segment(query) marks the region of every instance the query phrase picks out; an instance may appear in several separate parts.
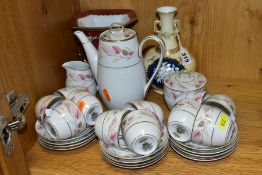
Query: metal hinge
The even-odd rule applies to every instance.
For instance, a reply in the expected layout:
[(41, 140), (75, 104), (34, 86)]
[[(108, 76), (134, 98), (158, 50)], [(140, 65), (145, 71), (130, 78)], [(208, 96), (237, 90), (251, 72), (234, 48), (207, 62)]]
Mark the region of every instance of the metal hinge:
[(7, 99), (9, 104), (9, 108), (13, 117), (13, 121), (7, 121), (4, 116), (0, 116), (0, 137), (2, 141), (2, 143), (5, 149), (6, 154), (9, 155), (13, 152), (14, 148), (14, 145), (12, 141), (12, 132), (22, 128), (25, 126), (26, 122), (26, 117), (24, 116), (24, 112), (27, 107), (29, 104), (29, 99), (27, 95), (20, 93), (18, 96), (12, 89), (7, 95)]

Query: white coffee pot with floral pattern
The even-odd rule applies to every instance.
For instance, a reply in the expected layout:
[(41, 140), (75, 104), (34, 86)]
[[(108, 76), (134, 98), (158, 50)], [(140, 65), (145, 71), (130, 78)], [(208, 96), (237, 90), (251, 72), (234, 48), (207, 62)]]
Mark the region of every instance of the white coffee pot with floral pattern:
[[(80, 31), (73, 32), (81, 42), (83, 46), (93, 73), (97, 82), (100, 95), (104, 103), (108, 109), (119, 109), (125, 106), (127, 102), (134, 101), (143, 100), (147, 93), (148, 89), (159, 69), (163, 60), (165, 46), (163, 40), (159, 37), (155, 35), (150, 35), (144, 38), (139, 46), (136, 32), (130, 29), (124, 28), (121, 24), (113, 23), (110, 27), (110, 29), (102, 33), (99, 38), (99, 43), (98, 52), (84, 33)], [(154, 40), (160, 45), (161, 53), (160, 59), (154, 75), (147, 82), (142, 55), (143, 45), (149, 40)]]

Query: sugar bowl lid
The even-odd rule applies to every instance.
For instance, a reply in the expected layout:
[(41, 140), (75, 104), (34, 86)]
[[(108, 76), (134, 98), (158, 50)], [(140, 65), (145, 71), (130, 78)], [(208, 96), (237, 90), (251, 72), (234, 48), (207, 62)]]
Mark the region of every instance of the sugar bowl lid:
[(179, 72), (175, 72), (166, 76), (164, 80), (164, 85), (169, 88), (176, 91), (186, 92), (189, 91), (197, 90), (203, 87), (204, 87), (207, 82), (206, 77), (200, 73), (196, 72), (191, 72), (181, 71)]
[(100, 39), (103, 41), (111, 42), (115, 42), (126, 41), (131, 39), (135, 37), (136, 37), (136, 32), (130, 29), (124, 28), (124, 26), (122, 24), (118, 23), (113, 23), (110, 25), (110, 29), (104, 32), (100, 35)]

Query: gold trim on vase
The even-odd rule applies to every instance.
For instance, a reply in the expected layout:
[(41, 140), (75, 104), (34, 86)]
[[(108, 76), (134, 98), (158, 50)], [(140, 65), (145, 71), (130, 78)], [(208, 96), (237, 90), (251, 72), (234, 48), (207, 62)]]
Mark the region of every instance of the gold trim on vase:
[[(178, 52), (180, 50), (179, 47), (175, 47), (177, 48), (170, 49), (165, 52), (169, 54), (174, 54)], [(160, 53), (160, 49), (161, 48), (157, 47), (155, 49), (155, 53), (156, 51), (159, 55)]]

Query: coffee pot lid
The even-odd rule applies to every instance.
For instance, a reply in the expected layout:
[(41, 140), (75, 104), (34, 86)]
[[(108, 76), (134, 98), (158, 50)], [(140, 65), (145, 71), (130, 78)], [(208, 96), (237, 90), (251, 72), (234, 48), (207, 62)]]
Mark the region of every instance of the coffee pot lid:
[(164, 82), (165, 86), (173, 90), (178, 91), (185, 92), (190, 91), (197, 90), (203, 87), (204, 87), (207, 82), (206, 77), (200, 73), (196, 72), (190, 72), (183, 71), (179, 72), (175, 72), (166, 76), (164, 80)]
[(131, 39), (135, 37), (136, 37), (136, 32), (130, 29), (124, 28), (124, 26), (122, 24), (118, 23), (113, 23), (110, 25), (110, 29), (104, 32), (100, 35), (100, 39), (104, 41), (111, 42), (115, 42), (126, 41)]

